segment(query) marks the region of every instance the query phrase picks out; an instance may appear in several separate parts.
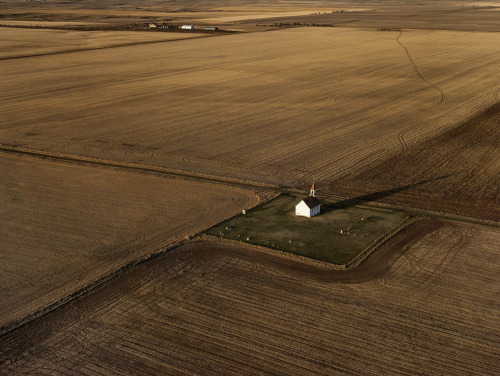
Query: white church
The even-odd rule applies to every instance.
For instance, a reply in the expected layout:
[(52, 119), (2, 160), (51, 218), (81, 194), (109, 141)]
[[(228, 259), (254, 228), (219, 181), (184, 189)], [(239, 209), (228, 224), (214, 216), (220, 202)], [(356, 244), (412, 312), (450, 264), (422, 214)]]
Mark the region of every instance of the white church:
[(298, 216), (312, 217), (320, 213), (320, 203), (316, 196), (315, 184), (313, 183), (310, 191), (310, 195), (306, 198), (299, 202), (295, 207), (295, 214)]

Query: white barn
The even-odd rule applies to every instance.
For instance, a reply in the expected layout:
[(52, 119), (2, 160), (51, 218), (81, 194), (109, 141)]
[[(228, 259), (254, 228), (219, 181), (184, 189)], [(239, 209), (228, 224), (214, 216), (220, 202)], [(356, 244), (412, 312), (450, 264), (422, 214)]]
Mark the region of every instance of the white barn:
[(304, 199), (298, 203), (295, 207), (295, 214), (298, 216), (312, 217), (320, 213), (320, 203), (316, 196), (316, 192), (314, 182), (310, 191), (310, 196)]
[(194, 25), (183, 25), (182, 24), (181, 29), (186, 30), (193, 30), (195, 29)]

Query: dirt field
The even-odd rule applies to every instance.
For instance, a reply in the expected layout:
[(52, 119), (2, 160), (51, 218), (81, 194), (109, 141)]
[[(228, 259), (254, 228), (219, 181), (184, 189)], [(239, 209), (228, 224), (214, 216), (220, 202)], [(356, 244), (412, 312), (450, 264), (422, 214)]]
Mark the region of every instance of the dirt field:
[(0, 138), (4, 144), (155, 165), (296, 186), (309, 186), (312, 180), (327, 182), (401, 150), (402, 136), (406, 145), (450, 128), (476, 112), (494, 103), (500, 86), (498, 76), (500, 34), (427, 31), (382, 32), (339, 28), (303, 28), (264, 33), (242, 34), (47, 56), (1, 61), (0, 93), (3, 121), (0, 127)]
[(251, 192), (219, 185), (198, 183), (143, 175), (120, 171), (93, 168), (47, 161), (29, 157), (0, 155), (0, 237), (0, 327), (22, 318), (31, 312), (57, 300), (127, 263), (145, 256), (175, 241), (204, 229), (257, 202), (257, 197)]
[(28, 29), (0, 28), (0, 59), (59, 53), (75, 51), (98, 49), (127, 45), (131, 45), (183, 39), (204, 36), (201, 34), (175, 33), (131, 32), (117, 31), (85, 31), (41, 30)]
[(374, 200), (454, 213), (463, 215), (500, 221), (500, 102), (457, 127), (439, 136), (410, 147), (403, 143), (401, 153), (380, 163), (371, 164), (361, 171), (340, 179), (330, 185), (330, 191), (353, 197), (362, 197), (367, 200)]
[[(500, 375), (500, 288), (499, 227), (431, 219), (416, 222), (387, 241), (356, 269), (340, 271), (307, 259), (235, 243), (192, 242), (135, 266), (130, 264), (254, 205), (259, 199), (252, 191), (211, 183), (142, 174), (112, 161), (168, 168), (173, 175), (186, 173), (212, 181), (223, 178), (307, 189), (314, 180), (320, 192), (345, 197), (344, 208), (363, 199), (500, 221), (500, 2), (413, 0), (347, 2), (323, 1), (206, 0), (93, 0), (44, 1), (0, 0), (0, 24), (123, 27), (151, 22), (220, 26), (223, 30), (256, 31), (197, 38), (200, 34), (140, 32), (90, 32), (0, 27), (0, 146), (19, 147), (101, 160), (100, 167), (10, 154), (0, 150), (0, 334), (0, 375), (157, 375), (161, 374), (246, 375)], [(95, 281), (114, 273), (118, 276), (93, 288)]]
[(410, 231), (403, 232), (382, 248), (375, 259), (346, 274), (243, 247), (218, 244), (191, 244), (130, 272), (103, 289), (66, 309), (59, 310), (2, 339), (0, 372), (5, 375), (44, 374), (94, 375), (103, 374), (198, 374), (211, 375), (232, 374), (245, 375), (268, 374), (363, 375), (397, 374), (402, 375), (433, 375), (442, 374), (465, 375), (491, 375), (500, 373), (499, 288), (500, 265), (496, 246), (500, 240), (499, 229), (430, 221), (417, 223)]

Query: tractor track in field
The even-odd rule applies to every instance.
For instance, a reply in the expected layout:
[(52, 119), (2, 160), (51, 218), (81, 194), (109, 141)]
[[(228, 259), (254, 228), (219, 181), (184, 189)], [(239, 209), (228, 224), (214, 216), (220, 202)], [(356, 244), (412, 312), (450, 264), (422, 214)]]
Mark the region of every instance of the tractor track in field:
[(398, 36), (396, 37), (396, 41), (404, 50), (407, 56), (413, 67), (415, 72), (419, 78), (435, 89), (439, 92), (441, 97), (438, 103), (439, 104), (441, 104), (446, 98), (446, 97), (443, 91), (436, 85), (428, 80), (422, 75), (417, 66), (415, 62), (411, 56), (407, 47), (400, 41), (403, 31), (400, 31)]
[(406, 142), (404, 138), (404, 134), (405, 135), (407, 131), (403, 131), (398, 134), (398, 138), (401, 146), (401, 150), (402, 152), (406, 152), (408, 147)]

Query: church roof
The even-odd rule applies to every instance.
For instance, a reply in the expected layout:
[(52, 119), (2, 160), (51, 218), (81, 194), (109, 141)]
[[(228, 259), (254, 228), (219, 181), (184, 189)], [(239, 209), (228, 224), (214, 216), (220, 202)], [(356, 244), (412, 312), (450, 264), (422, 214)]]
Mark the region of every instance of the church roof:
[(309, 196), (304, 199), (303, 200), (310, 209), (311, 209), (319, 205), (321, 205), (320, 204), (319, 200), (315, 197), (311, 196)]

